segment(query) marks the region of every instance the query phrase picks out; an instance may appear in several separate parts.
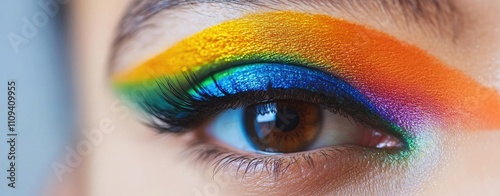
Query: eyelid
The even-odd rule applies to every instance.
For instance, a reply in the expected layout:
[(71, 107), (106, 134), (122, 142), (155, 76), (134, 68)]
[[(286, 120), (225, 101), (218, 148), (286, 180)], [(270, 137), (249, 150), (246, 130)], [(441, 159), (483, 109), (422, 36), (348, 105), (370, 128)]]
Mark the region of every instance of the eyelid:
[(269, 13), (251, 15), (232, 21), (226, 22), (203, 31), (183, 41), (132, 71), (116, 75), (113, 80), (118, 85), (130, 85), (160, 77), (179, 74), (188, 69), (199, 70), (215, 70), (222, 69), (226, 66), (251, 62), (281, 62), (315, 67), (343, 79), (368, 97), (391, 121), (408, 130), (417, 132), (426, 126), (453, 127), (467, 127), (472, 130), (500, 127), (500, 98), (494, 90), (482, 86), (466, 75), (450, 68), (417, 47), (409, 45), (383, 33), (365, 27), (327, 16), (289, 12), (273, 12)]

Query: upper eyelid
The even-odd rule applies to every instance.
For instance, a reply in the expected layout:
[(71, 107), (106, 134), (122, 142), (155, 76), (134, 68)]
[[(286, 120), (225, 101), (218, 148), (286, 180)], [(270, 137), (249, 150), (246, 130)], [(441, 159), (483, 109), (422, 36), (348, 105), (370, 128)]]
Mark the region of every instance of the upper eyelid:
[[(269, 13), (257, 14), (226, 22), (203, 31), (181, 42), (140, 66), (116, 75), (113, 80), (116, 86), (128, 92), (128, 87), (140, 86), (140, 82), (169, 75), (181, 74), (187, 69), (200, 67), (213, 68), (230, 61), (229, 67), (242, 62), (266, 61), (280, 62), (293, 64), (315, 66), (319, 68), (327, 68), (333, 75), (343, 73), (340, 77), (362, 92), (372, 100), (378, 102), (381, 110), (386, 112), (393, 122), (400, 122), (402, 127), (419, 129), (425, 124), (415, 123), (434, 119), (431, 123), (450, 123), (462, 118), (476, 119), (461, 123), (474, 129), (495, 127), (498, 121), (489, 121), (497, 117), (494, 109), (500, 107), (500, 98), (497, 93), (473, 81), (470, 77), (459, 71), (451, 69), (445, 64), (416, 46), (407, 44), (385, 33), (343, 20), (324, 15), (295, 12), (271, 12)], [(481, 92), (483, 102), (478, 105), (478, 92)], [(477, 122), (485, 122), (484, 126), (476, 127)], [(275, 34), (280, 34), (282, 38), (276, 39)], [(218, 44), (211, 44), (215, 38)], [(326, 29), (324, 25), (335, 27)], [(449, 108), (450, 102), (456, 105)], [(224, 35), (221, 40), (218, 35)], [(427, 115), (421, 115), (423, 111)]]
[[(138, 40), (135, 40), (140, 33), (152, 26), (162, 25), (152, 18), (159, 17), (163, 17), (161, 21), (170, 15), (161, 13), (177, 13), (181, 10), (185, 12), (193, 11), (193, 6), (198, 6), (215, 7), (214, 2), (222, 6), (218, 9), (230, 9), (238, 6), (244, 9), (249, 9), (257, 7), (274, 10), (287, 9), (287, 6), (298, 8), (309, 8), (329, 13), (341, 13), (353, 16), (355, 19), (363, 14), (368, 15), (379, 22), (387, 21), (388, 20), (402, 28), (408, 28), (408, 26), (415, 26), (425, 32), (453, 41), (458, 37), (464, 25), (463, 14), (452, 1), (448, 0), (412, 1), (407, 0), (399, 1), (390, 0), (360, 1), (339, 0), (334, 2), (330, 0), (320, 0), (303, 3), (278, 0), (281, 4), (278, 6), (277, 2), (269, 1), (250, 1), (238, 0), (228, 1), (206, 0), (202, 1), (196, 0), (181, 1), (175, 0), (136, 0), (131, 5), (125, 16), (124, 16), (118, 29), (109, 63), (111, 71), (117, 66), (116, 60), (121, 56), (122, 50), (126, 50), (128, 44)], [(199, 17), (205, 17), (201, 13)]]

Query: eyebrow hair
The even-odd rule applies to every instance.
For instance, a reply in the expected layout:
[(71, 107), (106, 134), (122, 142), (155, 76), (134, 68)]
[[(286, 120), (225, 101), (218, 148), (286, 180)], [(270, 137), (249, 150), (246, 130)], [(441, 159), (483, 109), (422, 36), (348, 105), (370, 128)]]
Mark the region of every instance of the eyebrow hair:
[[(113, 47), (114, 47), (111, 60), (115, 58), (117, 49), (127, 40), (135, 35), (136, 33), (150, 24), (145, 24), (149, 19), (158, 14), (165, 11), (170, 11), (187, 10), (192, 6), (213, 3), (219, 3), (231, 6), (238, 5), (248, 7), (267, 7), (277, 9), (271, 6), (287, 5), (292, 5), (307, 6), (320, 9), (328, 8), (344, 12), (355, 16), (360, 13), (371, 13), (379, 11), (397, 21), (404, 20), (403, 24), (415, 24), (426, 29), (432, 31), (436, 34), (454, 41), (462, 30), (463, 26), (462, 13), (457, 8), (452, 0), (374, 0), (370, 1), (362, 0), (305, 0), (301, 1), (289, 0), (134, 0), (130, 5), (118, 28), (117, 35), (114, 41)], [(408, 26), (403, 27), (408, 29)]]

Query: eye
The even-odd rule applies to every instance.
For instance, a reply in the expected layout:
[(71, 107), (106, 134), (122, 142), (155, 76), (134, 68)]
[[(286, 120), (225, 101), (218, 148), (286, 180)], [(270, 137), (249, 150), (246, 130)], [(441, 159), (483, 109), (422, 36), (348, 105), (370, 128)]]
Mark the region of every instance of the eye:
[[(196, 130), (207, 136), (209, 141), (238, 150), (260, 153), (293, 153), (340, 145), (348, 145), (372, 148), (403, 148), (403, 143), (395, 136), (397, 132), (387, 125), (386, 120), (373, 110), (370, 102), (358, 91), (343, 81), (325, 72), (300, 66), (274, 63), (257, 63), (229, 68), (207, 76), (201, 79), (193, 73), (187, 73), (182, 76), (188, 83), (185, 90), (177, 86), (180, 80), (174, 79), (161, 80), (164, 91), (171, 94), (162, 94), (158, 97), (159, 101), (150, 96), (145, 99), (145, 105), (158, 122), (165, 122), (170, 127), (163, 127), (166, 131), (179, 130)], [(176, 98), (163, 99), (167, 96)], [(157, 122), (156, 127), (162, 128)]]
[[(151, 125), (162, 133), (167, 133), (179, 136), (188, 135), (189, 147), (199, 162), (211, 165), (217, 170), (236, 165), (235, 173), (241, 168), (264, 166), (278, 174), (286, 170), (286, 165), (297, 163), (297, 169), (313, 160), (329, 165), (328, 157), (336, 157), (340, 161), (333, 163), (339, 170), (352, 163), (380, 163), (386, 160), (404, 160), (413, 155), (417, 148), (416, 129), (425, 123), (428, 117), (421, 106), (427, 107), (424, 88), (413, 88), (406, 79), (413, 79), (412, 75), (401, 75), (400, 71), (408, 67), (404, 62), (411, 62), (410, 57), (417, 59), (424, 53), (387, 35), (366, 28), (327, 16), (285, 12), (252, 15), (212, 27), (182, 41), (140, 66), (113, 77), (117, 89), (142, 108), (151, 119)], [(435, 59), (425, 57), (423, 64), (431, 66)], [(400, 51), (404, 54), (398, 55), (391, 51)], [(379, 48), (383, 46), (392, 46), (388, 49)], [(420, 102), (409, 102), (415, 98)]]
[[(260, 188), (282, 194), (281, 190), (304, 190), (300, 194), (328, 194), (316, 190), (336, 190), (340, 195), (351, 189), (372, 191), (396, 188), (406, 194), (427, 186), (426, 178), (430, 177), (448, 152), (443, 147), (448, 141), (441, 140), (441, 136), (469, 126), (497, 126), (488, 124), (495, 116), (498, 107), (496, 95), (459, 71), (452, 69), (425, 51), (383, 32), (326, 15), (280, 11), (267, 13), (255, 13), (208, 28), (181, 41), (138, 66), (113, 76), (113, 81), (117, 90), (142, 109), (152, 119), (150, 125), (161, 133), (171, 136), (168, 141), (176, 140), (170, 146), (191, 164), (201, 166), (203, 175), (237, 177), (227, 184), (240, 190)], [(492, 104), (477, 105), (477, 96), (485, 97), (485, 104), (492, 100)], [(375, 181), (382, 182), (379, 187)]]
[(206, 126), (207, 133), (216, 140), (237, 149), (246, 151), (262, 153), (290, 153), (317, 149), (324, 147), (340, 145), (355, 145), (373, 148), (402, 148), (402, 143), (395, 137), (377, 130), (370, 126), (357, 122), (353, 119), (321, 109), (318, 105), (300, 101), (278, 100), (279, 101), (256, 104), (240, 109), (233, 109), (226, 111), (219, 115)]

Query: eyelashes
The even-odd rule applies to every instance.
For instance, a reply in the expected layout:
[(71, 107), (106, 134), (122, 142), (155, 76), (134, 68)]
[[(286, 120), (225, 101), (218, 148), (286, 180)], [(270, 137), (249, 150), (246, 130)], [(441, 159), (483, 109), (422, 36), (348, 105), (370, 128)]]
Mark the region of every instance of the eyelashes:
[(199, 168), (203, 170), (210, 169), (213, 176), (219, 173), (227, 172), (233, 175), (243, 178), (247, 175), (253, 175), (261, 178), (271, 177), (277, 180), (278, 178), (293, 174), (290, 170), (299, 168), (301, 170), (297, 173), (306, 172), (309, 168), (312, 172), (316, 169), (323, 169), (328, 166), (329, 172), (339, 172), (346, 168), (350, 168), (359, 172), (362, 172), (370, 168), (365, 166), (358, 167), (359, 160), (362, 162), (368, 159), (376, 162), (381, 161), (387, 166), (396, 166), (405, 161), (412, 159), (414, 154), (409, 150), (386, 149), (382, 150), (349, 145), (333, 146), (323, 148), (312, 151), (283, 155), (246, 154), (241, 152), (236, 152), (214, 144), (208, 144), (202, 140), (193, 140), (188, 145), (189, 147), (183, 150), (180, 155), (183, 160), (190, 160)]
[[(231, 68), (219, 72), (200, 80), (196, 72), (186, 72), (181, 76), (173, 78), (161, 78), (156, 81), (158, 88), (142, 98), (141, 104), (146, 111), (163, 124), (169, 124), (168, 128), (156, 125), (155, 127), (163, 131), (172, 132), (177, 132), (194, 128), (200, 125), (207, 119), (225, 110), (245, 107), (254, 104), (270, 102), (277, 100), (289, 100), (306, 101), (317, 105), (333, 113), (352, 118), (356, 123), (365, 123), (378, 128), (394, 130), (394, 126), (378, 114), (371, 103), (358, 91), (348, 84), (337, 78), (321, 71), (299, 66), (271, 63), (260, 63)], [(402, 132), (398, 131), (398, 135), (402, 136)]]
[(253, 156), (235, 153), (220, 147), (199, 142), (200, 143), (192, 143), (190, 148), (185, 150), (182, 154), (186, 157), (193, 158), (204, 168), (213, 168), (213, 175), (233, 169), (235, 169), (234, 174), (243, 176), (250, 174), (254, 175), (265, 174), (269, 176), (273, 176), (275, 179), (283, 175), (288, 171), (290, 167), (299, 166), (305, 166), (311, 168), (313, 168), (318, 165), (317, 160), (318, 158), (324, 161), (337, 161), (335, 154), (346, 154), (358, 152), (361, 150), (368, 150), (349, 146), (344, 146), (340, 148), (327, 147), (316, 151), (308, 152), (286, 156), (277, 156), (273, 155), (269, 156)]

